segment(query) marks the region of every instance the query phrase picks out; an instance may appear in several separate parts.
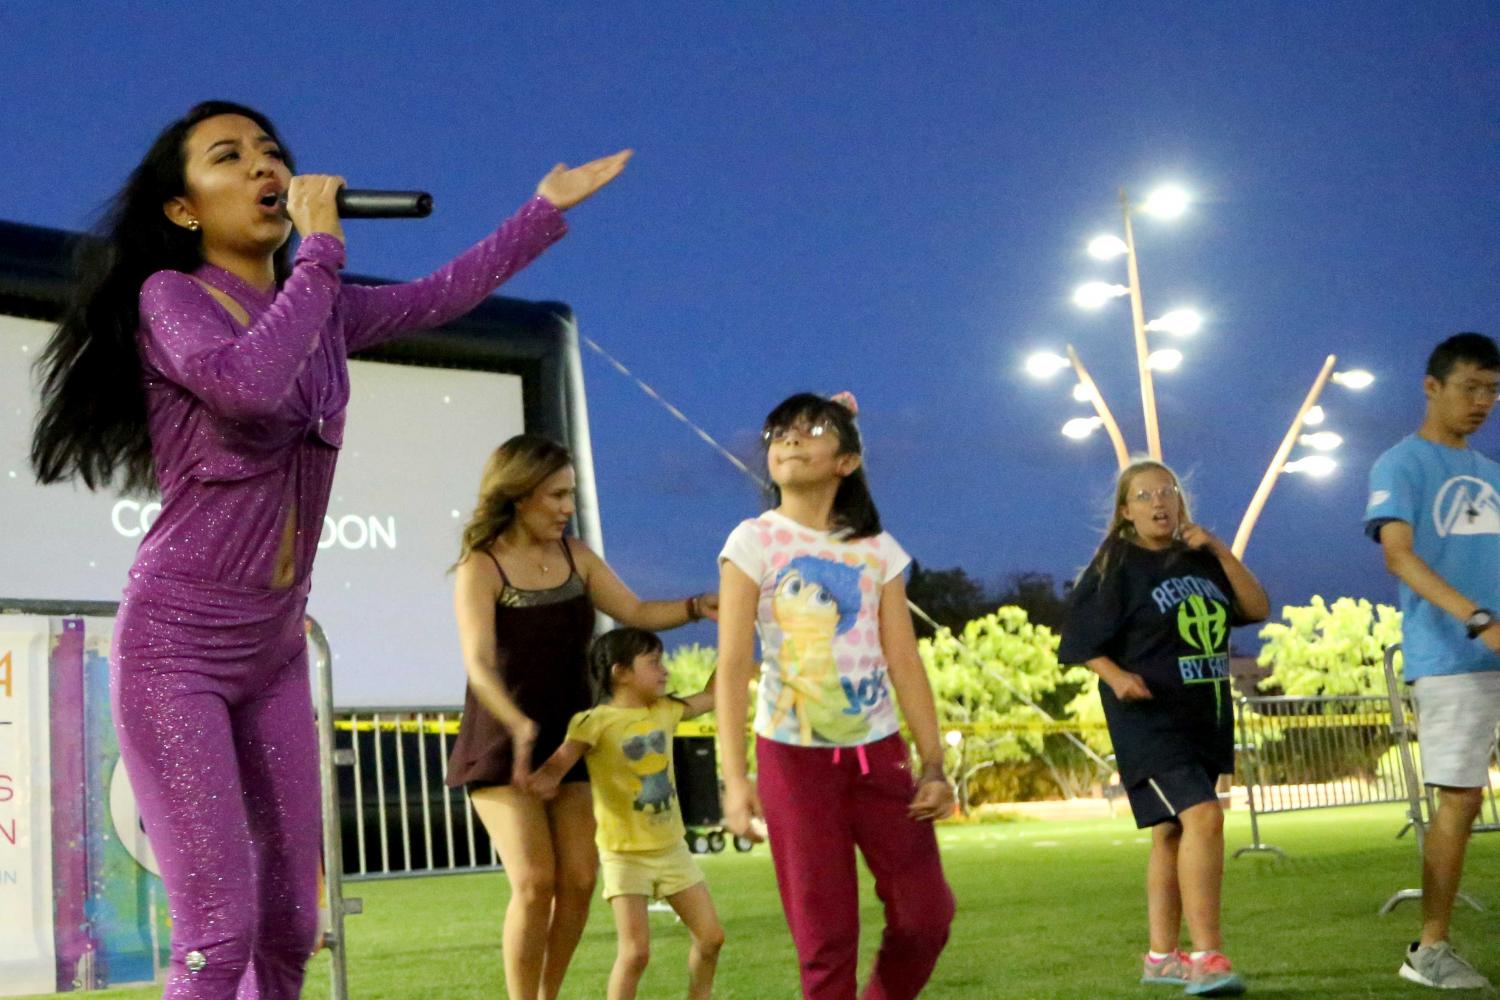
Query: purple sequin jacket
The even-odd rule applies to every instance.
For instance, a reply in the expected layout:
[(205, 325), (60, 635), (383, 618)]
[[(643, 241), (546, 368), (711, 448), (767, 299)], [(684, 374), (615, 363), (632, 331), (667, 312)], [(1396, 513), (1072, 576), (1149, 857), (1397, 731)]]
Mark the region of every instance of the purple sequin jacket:
[[(141, 287), (138, 343), (143, 363), (149, 430), (163, 508), (140, 546), (131, 574), (133, 588), (156, 579), (209, 582), (260, 591), (269, 589), (288, 513), (295, 510), (294, 587), (306, 586), (326, 511), (349, 398), (348, 354), (398, 336), (442, 325), (466, 313), (567, 232), (561, 212), (537, 195), (488, 237), (430, 276), (409, 283), (375, 287), (341, 283), (345, 246), (332, 235), (315, 233), (301, 242), (291, 274), (278, 291), (260, 291), (221, 268), (205, 264), (190, 276), (173, 270), (154, 273)], [(249, 316), (249, 326), (242, 326), (194, 277), (229, 295)]]

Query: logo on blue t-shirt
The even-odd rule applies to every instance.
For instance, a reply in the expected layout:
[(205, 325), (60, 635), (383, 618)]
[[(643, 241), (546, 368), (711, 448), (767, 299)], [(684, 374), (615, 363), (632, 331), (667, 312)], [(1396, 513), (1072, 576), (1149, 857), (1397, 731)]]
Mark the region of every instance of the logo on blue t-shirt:
[(1432, 509), (1433, 521), (1439, 536), (1500, 534), (1500, 495), (1487, 481), (1471, 476), (1461, 475), (1450, 478), (1440, 487)]

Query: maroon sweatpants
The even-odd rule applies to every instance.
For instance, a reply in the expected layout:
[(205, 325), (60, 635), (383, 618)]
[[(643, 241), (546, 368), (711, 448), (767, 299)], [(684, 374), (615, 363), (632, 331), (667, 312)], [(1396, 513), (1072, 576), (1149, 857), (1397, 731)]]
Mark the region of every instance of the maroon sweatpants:
[(855, 1000), (859, 923), (855, 847), (865, 858), (884, 908), (886, 924), (870, 982), (862, 995), (865, 1000), (908, 1000), (921, 993), (945, 944), (954, 912), (954, 899), (944, 877), (932, 823), (909, 819), (906, 812), (915, 790), (906, 746), (899, 734), (874, 743), (840, 750), (795, 746), (757, 737), (758, 783), (780, 893), (799, 959), (803, 993), (806, 1000)]

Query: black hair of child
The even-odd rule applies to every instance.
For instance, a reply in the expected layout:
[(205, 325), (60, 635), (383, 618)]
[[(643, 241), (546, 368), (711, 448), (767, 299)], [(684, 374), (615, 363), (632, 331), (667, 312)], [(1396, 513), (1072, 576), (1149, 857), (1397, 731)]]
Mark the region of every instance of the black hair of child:
[(612, 668), (617, 664), (628, 667), (632, 665), (636, 657), (662, 651), (664, 647), (660, 638), (651, 631), (633, 627), (620, 627), (603, 634), (594, 640), (589, 650), (589, 668), (597, 700), (602, 701), (612, 694)]

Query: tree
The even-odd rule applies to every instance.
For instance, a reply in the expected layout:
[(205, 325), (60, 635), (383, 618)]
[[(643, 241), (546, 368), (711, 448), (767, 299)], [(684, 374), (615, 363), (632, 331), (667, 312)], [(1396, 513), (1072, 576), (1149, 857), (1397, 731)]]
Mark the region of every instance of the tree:
[[(1066, 593), (1060, 592), (1053, 577), (1042, 572), (1024, 571), (1010, 574), (997, 585), (987, 585), (970, 576), (961, 568), (930, 570), (914, 561), (907, 589), (909, 599), (941, 626), (960, 632), (969, 621), (985, 616), (1000, 606), (1016, 606), (1026, 611), (1030, 622), (1055, 629), (1061, 624)], [(935, 630), (919, 617), (916, 623), (919, 637), (931, 638)]]
[(1000, 763), (1039, 760), (1066, 795), (1073, 798), (1102, 777), (1098, 766), (1066, 741), (1047, 731), (1046, 718), (1066, 720), (1067, 708), (1091, 673), (1083, 668), (1065, 669), (1055, 656), (1059, 638), (1050, 628), (1030, 622), (1024, 608), (1008, 605), (966, 623), (960, 636), (945, 627), (918, 645), (932, 685), (941, 723), (945, 728), (956, 724), (974, 727), (955, 747), (949, 747), (950, 769), (960, 785), (960, 804), (967, 807), (969, 781), (984, 769)]
[(1030, 622), (1047, 627), (1055, 631), (1062, 625), (1066, 604), (1066, 591), (1060, 592), (1052, 575), (1033, 571), (1024, 571), (1008, 576), (1003, 585), (996, 604), (1017, 606), (1026, 611)]
[[(960, 568), (928, 570), (914, 560), (907, 588), (908, 599), (940, 625), (952, 629), (962, 629), (967, 622), (985, 614), (1000, 602), (992, 601), (985, 587)], [(919, 637), (931, 637), (936, 630), (918, 616), (914, 622)]]
[(1263, 644), (1257, 663), (1272, 667), (1272, 674), (1259, 684), (1261, 690), (1280, 690), (1283, 694), (1299, 696), (1336, 695), (1384, 695), (1387, 690), (1383, 663), (1385, 648), (1401, 640), (1401, 613), (1392, 606), (1341, 596), (1330, 607), (1321, 596), (1314, 595), (1309, 605), (1282, 607), (1283, 622), (1268, 623), (1258, 632)]

